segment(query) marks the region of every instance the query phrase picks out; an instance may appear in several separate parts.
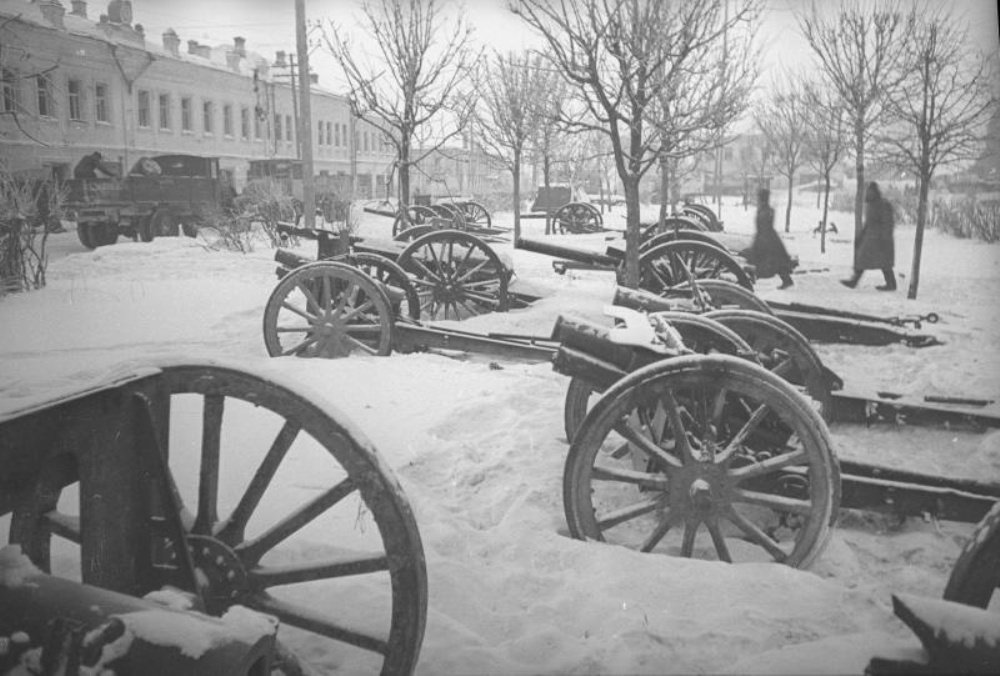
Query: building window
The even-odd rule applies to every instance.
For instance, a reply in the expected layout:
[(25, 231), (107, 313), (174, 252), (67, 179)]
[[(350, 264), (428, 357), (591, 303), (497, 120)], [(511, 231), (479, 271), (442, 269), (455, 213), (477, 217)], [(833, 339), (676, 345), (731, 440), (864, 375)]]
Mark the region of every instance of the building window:
[(285, 115), (285, 140), (289, 142), (293, 141), (293, 127), (291, 117), (290, 115)]
[(6, 69), (2, 69), (2, 93), (0, 93), (0, 112), (17, 112), (19, 106), (18, 85), (17, 75), (13, 71)]
[(319, 120), (317, 130), (317, 145), (324, 146), (324, 122)]
[(190, 97), (183, 97), (181, 100), (181, 127), (183, 131), (191, 132), (193, 128), (192, 111), (192, 101)]
[(147, 90), (139, 90), (137, 96), (137, 112), (138, 126), (142, 128), (147, 128), (151, 126), (150, 94)]
[(334, 141), (333, 136), (332, 129), (333, 125), (329, 121), (325, 123), (326, 133), (326, 141), (327, 145), (334, 145)]
[(206, 134), (213, 134), (213, 106), (211, 101), (203, 101), (203, 132)]
[(95, 121), (105, 123), (110, 122), (110, 118), (108, 100), (108, 86), (102, 82), (95, 85)]
[(274, 114), (274, 136), (275, 140), (280, 140), (282, 137), (282, 118), (280, 114)]
[(69, 79), (67, 83), (68, 102), (69, 120), (83, 121), (82, 95), (82, 88), (81, 81), (76, 79)]
[(232, 106), (229, 104), (225, 104), (223, 108), (223, 126), (224, 136), (233, 137), (233, 127)]
[(262, 120), (260, 115), (254, 114), (254, 138), (258, 140), (262, 139)]
[(369, 143), (369, 131), (365, 131), (363, 134), (363, 148), (366, 152), (370, 150)]
[(250, 125), (249, 108), (245, 106), (241, 108), (241, 138), (247, 141), (250, 137)]
[(159, 118), (159, 128), (162, 130), (170, 130), (172, 125), (171, 118), (170, 96), (167, 94), (160, 94), (158, 98)]
[(51, 81), (48, 76), (44, 74), (35, 76), (37, 96), (38, 113), (40, 117), (54, 117), (54, 110)]
[(334, 145), (340, 148), (341, 144), (340, 122), (335, 125), (335, 141)]

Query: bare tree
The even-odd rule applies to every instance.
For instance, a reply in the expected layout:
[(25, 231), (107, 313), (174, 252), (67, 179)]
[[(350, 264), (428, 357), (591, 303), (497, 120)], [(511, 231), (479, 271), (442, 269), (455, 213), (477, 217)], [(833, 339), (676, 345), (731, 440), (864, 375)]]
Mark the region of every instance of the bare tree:
[(828, 211), (832, 172), (839, 162), (846, 149), (846, 130), (843, 111), (837, 97), (828, 87), (818, 83), (806, 83), (804, 89), (804, 101), (803, 120), (807, 130), (806, 136), (805, 159), (823, 180), (823, 214), (820, 224), (820, 241), (821, 253), (825, 253)]
[[(477, 63), (478, 55), (471, 46), (472, 29), (460, 14), (449, 27), (435, 0), (366, 0), (362, 6), (362, 30), (367, 38), (360, 46), (353, 43), (345, 31), (331, 19), (322, 28), (322, 41), (343, 70), (349, 87), (348, 99), (353, 114), (378, 128), (395, 148), (401, 213), (405, 214), (410, 196), (410, 168), (460, 134), (471, 114), (474, 98), (459, 88)], [(418, 149), (413, 144), (418, 135), (429, 141)], [(368, 45), (373, 45), (377, 54), (368, 54)]]
[(755, 0), (743, 0), (730, 17), (722, 14), (727, 0), (712, 0), (670, 3), (653, 0), (520, 0), (511, 8), (545, 39), (547, 57), (574, 89), (588, 114), (588, 119), (569, 121), (577, 127), (598, 130), (609, 135), (626, 201), (626, 258), (624, 284), (636, 287), (639, 280), (639, 181), (660, 156), (660, 136), (647, 122), (650, 109), (673, 71), (691, 66), (705, 46), (722, 40), (728, 30), (757, 14)]
[(985, 56), (969, 53), (967, 31), (959, 26), (949, 11), (938, 9), (930, 13), (923, 13), (917, 23), (915, 39), (906, 44), (907, 57), (913, 65), (901, 87), (886, 103), (893, 122), (877, 140), (888, 148), (887, 159), (914, 171), (919, 181), (917, 222), (910, 280), (907, 297), (913, 300), (917, 296), (923, 235), (927, 219), (929, 187), (935, 171), (947, 163), (975, 158), (982, 149), (984, 133), (998, 100), (991, 86), (991, 73)]
[[(560, 76), (550, 80), (551, 86), (543, 92), (540, 99), (536, 102), (538, 114), (534, 137), (531, 144), (533, 165), (542, 167), (542, 184), (546, 190), (550, 187), (553, 167), (560, 160), (560, 149), (567, 132), (562, 120), (571, 106), (567, 100), (570, 94), (566, 83)], [(545, 234), (552, 232), (551, 208), (545, 218)], [(556, 73), (549, 67), (550, 74)]]
[(520, 239), (520, 189), (522, 160), (527, 145), (536, 135), (543, 110), (541, 104), (557, 79), (555, 74), (540, 67), (540, 59), (536, 56), (533, 60), (529, 55), (509, 53), (505, 55), (495, 54), (487, 63), (477, 89), (480, 105), (476, 113), (481, 143), (511, 171), (513, 179), (514, 240)]
[(785, 233), (789, 232), (794, 186), (794, 175), (804, 164), (806, 134), (805, 111), (806, 105), (801, 85), (793, 79), (787, 79), (783, 82), (774, 84), (771, 89), (772, 95), (758, 103), (754, 116), (757, 125), (765, 136), (773, 153), (773, 166), (787, 181), (787, 196), (785, 214)]
[(666, 218), (671, 177), (678, 179), (678, 169), (686, 164), (694, 171), (698, 162), (690, 161), (706, 152), (719, 149), (724, 143), (726, 130), (745, 112), (751, 91), (757, 78), (757, 54), (752, 45), (752, 33), (744, 32), (737, 34), (724, 34), (722, 41), (703, 44), (699, 55), (689, 61), (686, 67), (670, 70), (668, 80), (659, 92), (651, 111), (650, 121), (661, 136), (660, 158), (661, 186), (660, 222)]
[(906, 74), (908, 51), (905, 46), (912, 40), (916, 18), (916, 5), (896, 0), (879, 0), (874, 6), (857, 0), (843, 4), (836, 15), (828, 15), (815, 3), (797, 17), (799, 25), (809, 44), (818, 59), (826, 79), (836, 93), (850, 120), (856, 172), (855, 219), (855, 239), (861, 232), (865, 176), (865, 152), (867, 141), (885, 114), (885, 103), (899, 87)]

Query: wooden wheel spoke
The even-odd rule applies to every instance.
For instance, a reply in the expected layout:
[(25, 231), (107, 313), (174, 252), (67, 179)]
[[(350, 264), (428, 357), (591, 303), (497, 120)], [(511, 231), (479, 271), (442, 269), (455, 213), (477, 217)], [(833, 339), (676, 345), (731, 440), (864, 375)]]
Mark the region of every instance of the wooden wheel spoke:
[(231, 545), (243, 539), (246, 525), (256, 509), (267, 488), (273, 480), (278, 468), (301, 430), (299, 425), (286, 420), (254, 474), (236, 506), (217, 534), (219, 538)]
[(252, 588), (263, 589), (276, 586), (351, 576), (362, 575), (389, 570), (389, 559), (385, 553), (366, 553), (343, 557), (335, 560), (310, 562), (279, 566), (257, 566), (248, 571), (249, 583)]
[(418, 268), (418, 271), (423, 273), (423, 276), (417, 276), (414, 281), (417, 283), (421, 283), (432, 286), (436, 283), (444, 282), (444, 278), (440, 268), (433, 270), (425, 265), (424, 262), (416, 258), (410, 258), (413, 265)]
[(629, 484), (633, 484), (643, 488), (663, 491), (668, 488), (668, 480), (662, 475), (617, 467), (595, 466), (593, 468), (592, 479), (597, 480), (612, 481)]
[(720, 524), (716, 518), (711, 518), (705, 522), (717, 554), (720, 560), (729, 563), (733, 561), (724, 537), (721, 531)]
[(684, 462), (692, 462), (697, 461), (687, 436), (686, 431), (681, 419), (679, 404), (671, 391), (664, 391), (662, 399), (667, 417), (673, 434), (673, 438)]
[(811, 502), (779, 495), (743, 489), (737, 489), (732, 492), (732, 502), (739, 502), (761, 506), (769, 508), (776, 512), (791, 513), (807, 516), (811, 513)]
[(378, 350), (360, 340), (349, 335), (347, 338), (350, 343), (356, 347), (367, 353), (371, 355), (378, 355)]
[(344, 626), (331, 618), (306, 607), (276, 599), (265, 593), (259, 593), (248, 598), (245, 603), (252, 608), (275, 616), (283, 623), (373, 652), (385, 655), (389, 653), (389, 646), (386, 638), (377, 637), (358, 629)]
[(613, 429), (632, 445), (647, 455), (660, 461), (665, 465), (664, 471), (679, 468), (683, 465), (675, 456), (669, 453), (629, 424), (628, 420), (622, 420)]
[(341, 320), (344, 321), (350, 321), (359, 315), (363, 315), (374, 307), (374, 302), (371, 298), (367, 298), (364, 303), (350, 308), (348, 311), (342, 313)]
[(257, 562), (263, 554), (269, 551), (349, 495), (357, 489), (353, 479), (347, 478), (324, 492), (274, 525), (264, 533), (252, 540), (247, 541), (237, 546), (236, 551), (245, 562)]
[(307, 333), (312, 330), (313, 326), (303, 326), (299, 327), (287, 326), (279, 326), (275, 329), (277, 333)]
[(318, 340), (317, 336), (311, 334), (304, 339), (304, 340), (292, 347), (282, 350), (280, 357), (281, 356), (298, 355), (307, 348), (315, 344)]
[[(491, 261), (489, 259), (485, 259), (468, 269), (461, 267), (457, 268), (460, 274), (456, 275), (455, 281), (458, 283), (465, 283), (471, 277), (485, 268), (490, 265)], [(463, 267), (465, 262), (463, 261)]]
[[(319, 315), (323, 314), (323, 310), (319, 302), (307, 285), (300, 281), (299, 281), (296, 286), (301, 292), (306, 299), (307, 303), (307, 309), (311, 304), (315, 309), (315, 315)], [(287, 309), (294, 309), (290, 307)]]
[(744, 533), (751, 543), (758, 545), (764, 549), (779, 563), (784, 562), (787, 557), (786, 553), (775, 540), (765, 533), (755, 524), (734, 509), (730, 509), (724, 516), (740, 529)]
[(692, 520), (688, 519), (685, 523), (680, 556), (688, 558), (692, 558), (693, 551), (698, 529), (701, 522), (697, 520)]
[(773, 368), (770, 369), (772, 373), (781, 377), (784, 377), (791, 373), (794, 367), (794, 362), (790, 357), (784, 359), (776, 364)]
[(494, 278), (489, 279), (485, 279), (474, 281), (466, 282), (462, 284), (463, 288), (468, 290), (473, 289), (477, 290), (484, 289), (495, 291), (500, 287), (500, 283), (498, 279)]
[[(460, 299), (459, 302), (463, 308), (465, 308), (471, 317), (482, 313), (476, 306), (471, 304), (464, 299)], [(472, 300), (471, 298), (468, 300)]]
[(764, 420), (770, 411), (766, 404), (760, 404), (752, 413), (747, 421), (729, 442), (724, 450), (718, 455), (719, 459), (723, 459), (727, 458), (735, 452)]
[(640, 547), (640, 551), (647, 553), (652, 551), (667, 534), (671, 529), (680, 523), (683, 519), (682, 513), (678, 510), (672, 510), (662, 515), (655, 529), (649, 535)]
[(638, 517), (645, 515), (660, 508), (662, 497), (650, 497), (625, 507), (614, 510), (604, 515), (597, 520), (597, 525), (600, 531), (606, 530)]
[(359, 286), (352, 280), (347, 288), (342, 291), (338, 296), (336, 306), (333, 310), (332, 315), (340, 317), (345, 313), (345, 308), (354, 306), (354, 300), (356, 295), (360, 290)]
[(803, 464), (807, 462), (808, 455), (804, 449), (798, 449), (792, 452), (781, 454), (753, 464), (729, 470), (729, 476), (738, 482), (764, 475), (786, 467)]
[(465, 295), (470, 299), (480, 304), (489, 306), (495, 308), (499, 306), (499, 300), (494, 296), (477, 293), (466, 292)]
[(310, 322), (314, 320), (316, 315), (310, 315), (305, 311), (298, 308), (294, 306), (286, 300), (283, 300), (280, 306), (300, 316)]
[(196, 534), (209, 534), (218, 519), (217, 511), (222, 421), (225, 403), (222, 395), (207, 394), (204, 398), (202, 436), (202, 450), (198, 488), (198, 504), (196, 518), (192, 531)]
[(370, 339), (381, 335), (382, 329), (381, 325), (376, 323), (358, 323), (347, 325), (343, 327), (345, 335), (362, 337)]

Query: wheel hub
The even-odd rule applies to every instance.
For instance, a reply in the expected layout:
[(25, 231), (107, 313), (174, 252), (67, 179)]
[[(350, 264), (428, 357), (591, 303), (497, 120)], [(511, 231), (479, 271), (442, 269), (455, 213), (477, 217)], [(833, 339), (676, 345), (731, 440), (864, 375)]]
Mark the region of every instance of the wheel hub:
[(237, 555), (227, 545), (216, 539), (208, 536), (188, 535), (187, 540), (193, 563), (198, 574), (199, 582), (203, 585), (202, 594), (208, 612), (218, 614), (235, 603), (247, 588), (247, 576), (245, 568)]

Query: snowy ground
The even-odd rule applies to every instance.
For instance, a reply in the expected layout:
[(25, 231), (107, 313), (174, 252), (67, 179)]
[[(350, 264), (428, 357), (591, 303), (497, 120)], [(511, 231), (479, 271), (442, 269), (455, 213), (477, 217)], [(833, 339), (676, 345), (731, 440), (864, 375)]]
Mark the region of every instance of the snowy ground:
[[(0, 411), (16, 409), (105, 376), (122, 362), (152, 362), (175, 357), (222, 359), (311, 388), (367, 434), (398, 477), (413, 506), (426, 553), (430, 592), (428, 621), (418, 674), (861, 673), (869, 658), (916, 645), (889, 609), (893, 591), (939, 596), (970, 525), (845, 513), (822, 559), (808, 572), (771, 564), (730, 565), (642, 554), (566, 538), (562, 502), (562, 467), (567, 446), (561, 427), (566, 380), (547, 365), (529, 365), (426, 354), (327, 361), (267, 358), (261, 335), (261, 313), (275, 282), (272, 252), (262, 245), (247, 255), (213, 250), (200, 240), (164, 239), (148, 244), (125, 242), (88, 253), (71, 232), (50, 238), (51, 262), (46, 289), (0, 300)], [(832, 215), (842, 232), (831, 237), (825, 255), (810, 231), (819, 218), (811, 205), (798, 205), (785, 241), (805, 271), (790, 290), (778, 291), (776, 279), (758, 283), (762, 297), (879, 314), (939, 313), (943, 321), (927, 329), (946, 343), (930, 348), (817, 346), (821, 359), (853, 389), (1000, 398), (1000, 309), (1000, 247), (928, 233), (918, 301), (905, 300), (913, 230), (902, 225), (895, 234), (901, 291), (889, 294), (874, 291), (881, 275), (869, 272), (855, 291), (836, 282), (848, 274), (852, 247), (848, 214)], [(838, 455), (937, 474), (992, 480), (1000, 479), (1000, 435), (901, 427), (880, 430), (838, 424), (831, 429)], [(598, 318), (613, 294), (613, 275), (595, 272), (552, 273), (551, 259), (498, 244), (496, 248), (514, 262), (517, 287), (546, 297), (531, 308), (465, 321), (466, 330), (548, 335), (559, 312)], [(353, 671), (353, 663), (313, 641), (297, 642), (325, 672)], [(728, 232), (751, 233), (753, 212), (727, 203), (721, 211)], [(360, 233), (369, 237), (388, 236), (388, 219), (365, 215)], [(606, 234), (571, 238), (574, 245), (602, 250)], [(326, 546), (321, 534), (294, 544), (303, 551)], [(319, 482), (308, 465), (289, 482)], [(539, 234), (540, 221), (527, 222), (527, 235)], [(607, 223), (621, 225), (623, 211), (616, 209)], [(332, 599), (313, 595), (310, 602), (327, 607)], [(493, 220), (509, 226), (512, 215), (500, 213)]]

